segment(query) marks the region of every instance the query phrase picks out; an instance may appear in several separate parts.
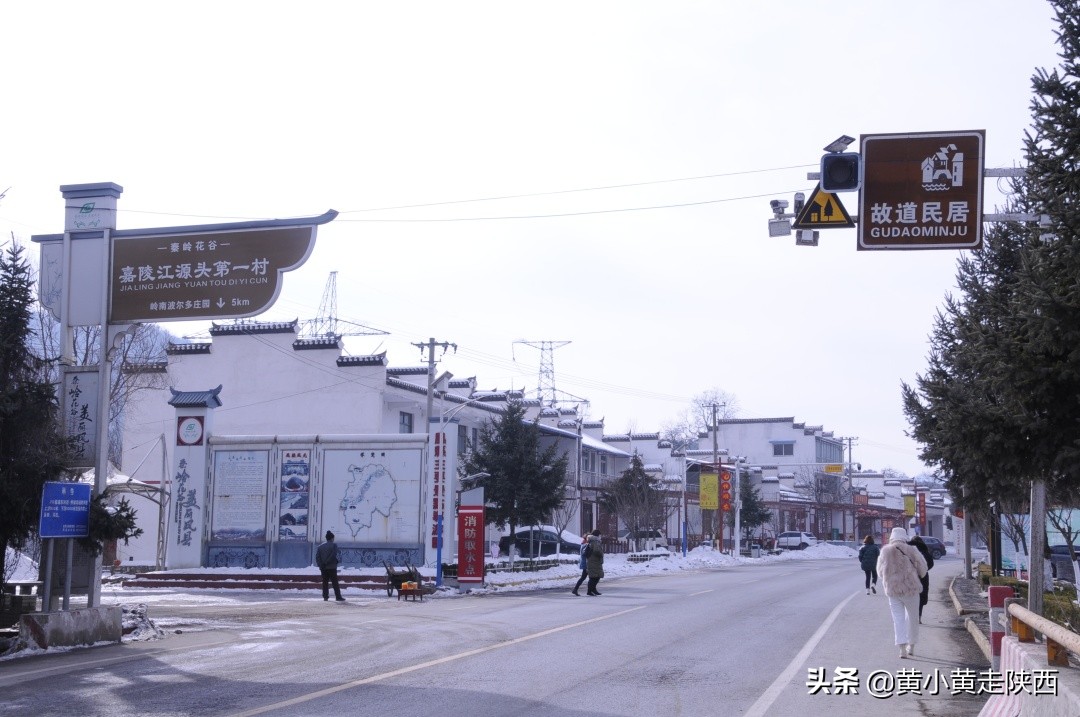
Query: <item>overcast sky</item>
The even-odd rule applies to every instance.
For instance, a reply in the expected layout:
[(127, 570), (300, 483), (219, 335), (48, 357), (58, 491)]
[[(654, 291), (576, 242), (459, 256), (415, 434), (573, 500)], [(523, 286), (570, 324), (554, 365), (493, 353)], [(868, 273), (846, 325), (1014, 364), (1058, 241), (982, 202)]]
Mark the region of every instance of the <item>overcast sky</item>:
[[(537, 388), (540, 351), (514, 341), (570, 341), (553, 352), (556, 388), (590, 400), (590, 417), (605, 419), (607, 433), (658, 431), (702, 391), (716, 387), (737, 397), (739, 418), (786, 417), (857, 439), (853, 458), (867, 468), (923, 472), (901, 408), (900, 387), (925, 369), (932, 318), (954, 285), (957, 251), (857, 252), (855, 229), (825, 230), (818, 248), (768, 236), (769, 200), (811, 190), (823, 146), (842, 135), (986, 129), (987, 168), (1020, 165), (1034, 68), (1058, 65), (1051, 8), (1041, 0), (678, 2), (479, 2), (341, 3), (213, 2), (16, 3), (5, 9), (0, 34), (4, 108), (0, 130), (0, 232), (20, 238), (63, 231), (62, 184), (109, 181), (123, 185), (117, 224), (121, 229), (312, 215), (336, 208), (341, 217), (323, 228), (306, 266), (288, 275), (270, 319), (310, 318), (316, 314), (331, 271), (337, 271), (337, 316), (392, 333), (346, 340), (351, 354), (387, 351), (391, 366), (418, 365), (422, 355), (411, 343), (434, 339), (458, 344), (439, 369), (477, 378), (481, 389)], [(986, 212), (1002, 201), (997, 180), (987, 180)], [(848, 212), (857, 213), (857, 194), (842, 194)], [(202, 327), (175, 323), (168, 329), (189, 334)]]

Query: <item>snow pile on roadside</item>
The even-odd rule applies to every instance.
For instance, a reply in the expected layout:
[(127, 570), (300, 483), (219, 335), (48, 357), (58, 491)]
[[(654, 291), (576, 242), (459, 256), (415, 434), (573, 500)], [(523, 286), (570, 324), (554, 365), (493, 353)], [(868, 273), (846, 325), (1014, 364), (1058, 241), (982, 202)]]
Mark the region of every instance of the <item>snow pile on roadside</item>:
[(136, 605), (122, 605), (122, 641), (142, 641), (158, 639), (163, 639), (166, 635), (165, 631), (159, 628), (147, 615), (147, 605), (144, 603)]
[[(605, 554), (604, 568), (605, 579), (638, 575), (650, 575), (742, 565), (751, 565), (794, 560), (850, 559), (858, 556), (857, 551), (848, 547), (822, 543), (800, 551), (786, 551), (773, 555), (764, 555), (758, 558), (735, 557), (708, 547), (699, 547), (689, 551), (685, 557), (679, 552), (654, 551), (653, 553), (635, 554), (657, 556), (641, 562), (630, 561), (628, 554)], [(486, 574), (484, 587), (472, 589), (473, 593), (566, 587), (568, 580), (580, 577), (581, 572), (576, 563), (569, 563), (537, 572), (500, 572)]]

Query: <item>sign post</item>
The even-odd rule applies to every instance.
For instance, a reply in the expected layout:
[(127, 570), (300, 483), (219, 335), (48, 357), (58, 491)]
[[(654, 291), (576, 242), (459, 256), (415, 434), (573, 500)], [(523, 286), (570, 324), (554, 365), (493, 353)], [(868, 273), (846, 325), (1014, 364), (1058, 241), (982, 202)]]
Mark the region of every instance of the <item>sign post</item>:
[[(261, 313), (273, 304), (280, 291), (283, 273), (301, 267), (313, 249), (317, 226), (333, 220), (338, 214), (332, 209), (320, 216), (247, 222), (125, 230), (115, 229), (116, 203), (124, 188), (111, 182), (60, 186), (65, 202), (65, 233), (31, 237), (41, 245), (40, 302), (60, 321), (65, 362), (71, 364), (69, 332), (76, 326), (101, 326), (97, 387), (97, 416), (90, 416), (89, 402), (68, 401), (67, 430), (77, 437), (86, 430), (97, 431), (95, 447), (89, 437), (80, 438), (83, 452), (96, 451), (94, 493), (101, 494), (106, 487), (109, 408), (113, 343), (127, 324), (246, 317)], [(89, 577), (88, 608), (99, 603), (101, 557), (95, 556)], [(65, 374), (65, 390), (74, 397), (72, 384), (90, 375)]]
[(53, 572), (52, 565), (56, 538), (68, 539), (63, 603), (64, 609), (68, 607), (71, 589), (73, 554), (71, 539), (88, 537), (89, 533), (89, 516), (92, 490), (88, 483), (46, 482), (43, 487), (39, 525), (39, 538), (50, 540), (46, 549), (42, 611), (50, 611)]
[(861, 151), (864, 177), (860, 197), (858, 229), (858, 249), (975, 249), (981, 246), (983, 183), (985, 156), (985, 130), (912, 134), (861, 135)]
[(482, 585), (484, 581), (485, 542), (484, 537), (486, 522), (484, 505), (462, 505), (458, 510), (458, 582), (460, 591), (465, 593), (467, 585)]

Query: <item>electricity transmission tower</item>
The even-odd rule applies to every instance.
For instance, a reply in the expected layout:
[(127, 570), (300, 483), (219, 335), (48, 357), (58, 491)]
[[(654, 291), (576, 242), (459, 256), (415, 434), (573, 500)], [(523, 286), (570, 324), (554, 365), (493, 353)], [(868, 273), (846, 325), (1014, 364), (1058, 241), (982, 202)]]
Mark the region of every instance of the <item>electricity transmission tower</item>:
[(314, 319), (302, 321), (301, 336), (308, 338), (313, 338), (370, 335), (387, 335), (387, 332), (337, 318), (337, 271), (332, 271), (328, 278), (318, 312)]
[[(541, 354), (537, 392), (538, 399), (543, 403), (552, 407), (556, 404), (558, 391), (555, 386), (555, 377), (553, 357), (554, 349), (570, 344), (572, 341), (536, 341), (516, 340), (513, 344), (523, 344), (540, 350)], [(578, 397), (567, 394), (573, 401), (585, 401)]]

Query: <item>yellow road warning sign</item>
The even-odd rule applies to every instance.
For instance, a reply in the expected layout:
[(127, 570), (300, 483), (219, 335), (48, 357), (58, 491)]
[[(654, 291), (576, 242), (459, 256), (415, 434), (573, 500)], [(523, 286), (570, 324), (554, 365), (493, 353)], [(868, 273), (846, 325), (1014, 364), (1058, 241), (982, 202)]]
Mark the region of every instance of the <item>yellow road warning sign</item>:
[(823, 191), (819, 183), (791, 226), (798, 229), (851, 228), (856, 225), (835, 194)]

